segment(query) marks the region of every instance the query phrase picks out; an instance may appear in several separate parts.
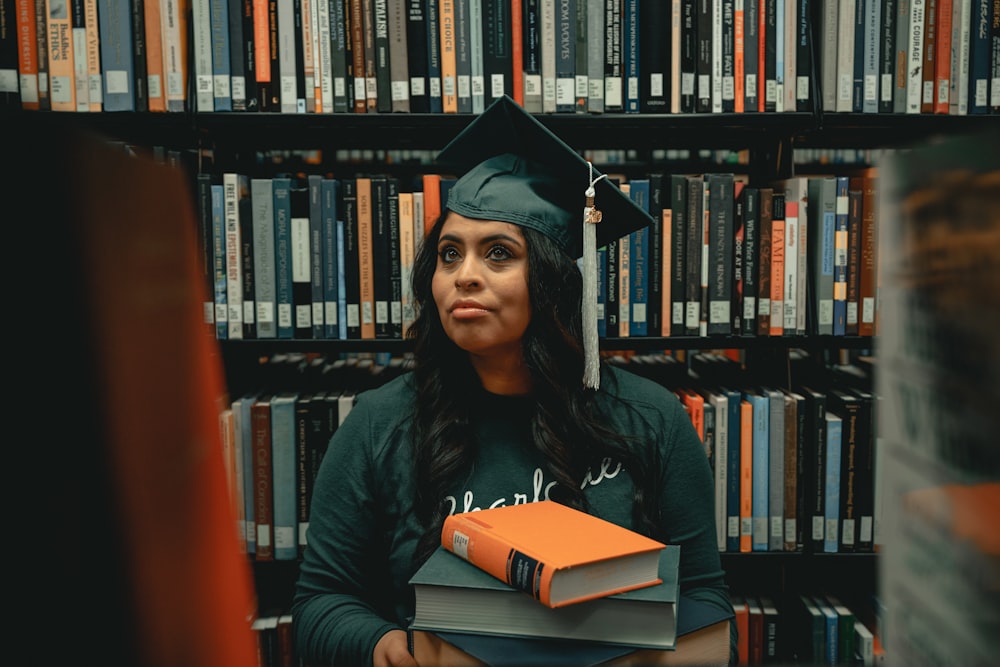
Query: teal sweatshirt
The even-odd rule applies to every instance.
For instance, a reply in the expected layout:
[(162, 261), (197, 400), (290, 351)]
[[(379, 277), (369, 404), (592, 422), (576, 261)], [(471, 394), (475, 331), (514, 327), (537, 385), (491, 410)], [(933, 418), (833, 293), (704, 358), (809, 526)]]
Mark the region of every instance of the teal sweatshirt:
[[(378, 388), (364, 392), (331, 439), (314, 487), (305, 551), (292, 605), (296, 646), (308, 665), (371, 666), (374, 645), (390, 629), (404, 629), (413, 612), (413, 593), (408, 581), (417, 568), (413, 554), (422, 530), (413, 514), (415, 487), (410, 421), (416, 392), (411, 374), (405, 374)], [(658, 383), (610, 366), (603, 371), (597, 404), (608, 424), (618, 432), (636, 436), (640, 454), (663, 485), (660, 512), (667, 541), (681, 546), (680, 587), (685, 594), (732, 611), (716, 541), (712, 473), (702, 444), (677, 397)], [(454, 513), (546, 499), (554, 481), (530, 439), (531, 398), (494, 395), (483, 391), (471, 420), (478, 440), (478, 457), (471, 475), (456, 486), (445, 499)], [(583, 484), (591, 513), (634, 530), (631, 515), (633, 484), (617, 464), (590, 471)], [(731, 651), (735, 656), (736, 630), (732, 623)]]

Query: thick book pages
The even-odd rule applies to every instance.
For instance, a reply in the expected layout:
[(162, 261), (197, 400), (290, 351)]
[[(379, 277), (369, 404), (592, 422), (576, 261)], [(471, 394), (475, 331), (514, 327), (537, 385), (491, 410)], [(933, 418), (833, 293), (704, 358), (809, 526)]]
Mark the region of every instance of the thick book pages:
[(530, 594), (543, 605), (557, 607), (659, 583), (658, 558), (664, 544), (597, 517), (552, 501), (544, 500), (539, 502), (514, 505), (452, 515), (446, 518), (442, 531), (442, 543), (444, 547), (512, 586)]
[(494, 636), (544, 638), (601, 642), (615, 646), (666, 649), (674, 648), (677, 618), (679, 546), (671, 545), (659, 550), (658, 563), (659, 584), (556, 608), (541, 605), (518, 589), (501, 581), (442, 548), (438, 549), (410, 579), (415, 591), (416, 609), (411, 628), (439, 632), (477, 633)]

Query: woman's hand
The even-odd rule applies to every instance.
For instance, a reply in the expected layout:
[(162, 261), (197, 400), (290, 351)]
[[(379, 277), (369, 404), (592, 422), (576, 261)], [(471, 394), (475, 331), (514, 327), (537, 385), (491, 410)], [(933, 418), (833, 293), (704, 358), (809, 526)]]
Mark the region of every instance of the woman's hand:
[(418, 664), (409, 651), (407, 636), (406, 632), (402, 630), (391, 630), (381, 637), (375, 647), (373, 655), (373, 667), (418, 667)]

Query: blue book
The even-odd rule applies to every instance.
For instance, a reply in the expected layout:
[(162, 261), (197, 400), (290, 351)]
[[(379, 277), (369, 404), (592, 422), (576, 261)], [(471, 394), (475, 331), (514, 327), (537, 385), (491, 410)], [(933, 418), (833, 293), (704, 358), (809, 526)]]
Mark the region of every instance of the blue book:
[(325, 319), (324, 247), (323, 238), (324, 214), (324, 205), (322, 193), (323, 176), (316, 174), (309, 174), (307, 178), (307, 182), (309, 201), (309, 277), (312, 309), (311, 314), (311, 331), (313, 339), (322, 339), (326, 336)]
[(832, 334), (841, 336), (846, 335), (847, 311), (847, 283), (849, 199), (848, 194), (849, 178), (845, 176), (838, 176), (836, 182), (835, 233), (833, 279), (834, 290), (833, 297), (833, 319)]
[[(838, 644), (839, 640), (838, 625), (838, 614), (827, 602), (823, 596), (813, 596), (813, 601), (822, 614), (825, 621), (824, 644), (823, 642), (824, 655), (815, 657), (814, 664), (821, 664), (834, 665), (838, 664)], [(853, 656), (845, 656), (844, 663), (845, 665)]]
[(291, 219), (292, 213), (291, 200), (292, 178), (284, 176), (272, 178), (275, 250), (275, 298), (277, 329), (277, 338), (290, 339), (294, 337), (294, 328), (291, 234)]
[(991, 43), (991, 27), (998, 19), (992, 18), (993, 0), (972, 0), (972, 25), (970, 29), (968, 102), (967, 109), (969, 115), (986, 114), (990, 112), (991, 54), (993, 50)]
[(271, 178), (252, 178), (251, 183), (251, 200), (253, 224), (254, 289), (257, 337), (263, 339), (274, 339), (277, 335), (275, 312), (275, 259), (274, 232), (275, 226), (273, 184)]
[(809, 179), (807, 188), (809, 203), (807, 214), (807, 249), (811, 273), (808, 278), (813, 302), (815, 306), (811, 332), (820, 335), (831, 335), (833, 331), (833, 284), (836, 220), (836, 178), (831, 176), (816, 176)]
[(345, 271), (345, 250), (344, 245), (345, 225), (344, 220), (338, 217), (336, 221), (336, 227), (337, 271), (337, 337), (341, 339), (347, 339), (347, 305)]
[(224, 205), (224, 187), (220, 184), (212, 184), (211, 189), (213, 257), (214, 294), (215, 312), (216, 338), (220, 340), (228, 339), (228, 313), (226, 255), (226, 239)]
[(831, 412), (827, 412), (825, 417), (827, 441), (826, 445), (825, 478), (824, 487), (825, 491), (824, 510), (824, 534), (823, 551), (827, 553), (838, 553), (840, 493), (840, 476), (843, 426), (842, 418)]
[(621, 50), (625, 85), (623, 91), (624, 107), (625, 113), (639, 113), (640, 109), (639, 84), (639, 78), (642, 74), (639, 55), (640, 43), (640, 29), (639, 0), (625, 0), (623, 4)]
[(557, 3), (556, 18), (556, 60), (555, 65), (556, 99), (556, 113), (574, 113), (576, 104), (575, 86), (576, 68), (576, 25), (577, 3), (573, 2)]
[(103, 111), (135, 111), (135, 97), (132, 83), (134, 79), (131, 2), (117, 2), (113, 0), (98, 0), (98, 13), (99, 39), (102, 81)]
[(274, 560), (295, 560), (298, 556), (298, 542), (297, 527), (298, 517), (297, 506), (298, 502), (296, 428), (295, 410), (297, 394), (287, 392), (273, 395), (271, 402), (272, 466)]
[(322, 269), (323, 289), (323, 317), (324, 337), (328, 339), (336, 339), (340, 337), (339, 322), (339, 264), (338, 223), (337, 219), (338, 211), (339, 181), (334, 178), (323, 178), (321, 186), (322, 212), (322, 227), (323, 265)]
[(230, 42), (229, 27), (229, 12), (227, 0), (209, 0), (211, 21), (211, 44), (214, 105), (214, 111), (233, 111), (231, 88)]
[[(727, 407), (728, 413), (727, 446), (726, 503), (726, 515), (727, 519), (726, 532), (726, 552), (739, 552), (740, 524), (740, 506), (741, 428), (741, 413), (740, 404), (743, 396), (740, 391), (732, 389), (722, 389), (728, 400)], [(723, 447), (723, 442), (718, 445)]]
[(752, 527), (752, 551), (768, 551), (769, 519), (768, 511), (769, 489), (768, 482), (769, 478), (770, 424), (770, 400), (764, 392), (748, 391), (745, 396), (751, 404), (753, 412), (752, 465), (752, 509), (751, 513)]
[[(649, 297), (649, 272), (650, 227), (644, 227), (629, 234), (630, 270), (630, 303), (629, 336), (648, 336), (648, 320), (647, 313)], [(633, 179), (629, 181), (629, 197), (642, 209), (649, 210), (650, 183), (648, 179)]]

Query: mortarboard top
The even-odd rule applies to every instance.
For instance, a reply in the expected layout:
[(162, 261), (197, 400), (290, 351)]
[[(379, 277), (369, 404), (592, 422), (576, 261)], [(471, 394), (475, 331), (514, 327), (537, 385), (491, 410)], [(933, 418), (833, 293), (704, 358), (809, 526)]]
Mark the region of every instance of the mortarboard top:
[[(591, 182), (601, 176), (600, 172), (508, 96), (503, 96), (489, 106), (440, 152), (436, 161), (463, 174), (449, 191), (444, 207), (469, 218), (509, 222), (537, 230), (555, 240), (575, 259), (583, 254), (582, 230), (586, 191)], [(598, 247), (652, 223), (652, 217), (605, 177), (595, 183), (594, 207), (602, 213), (602, 221), (596, 227)]]

